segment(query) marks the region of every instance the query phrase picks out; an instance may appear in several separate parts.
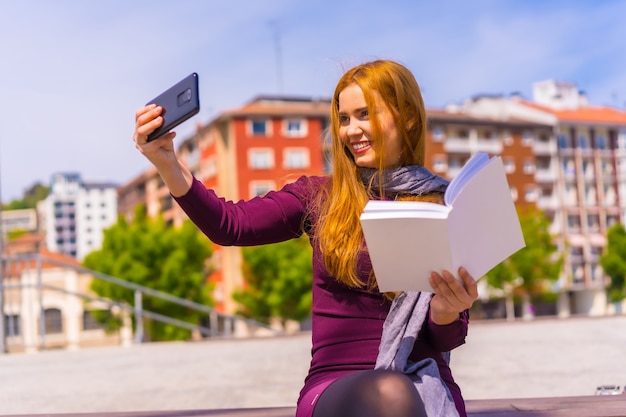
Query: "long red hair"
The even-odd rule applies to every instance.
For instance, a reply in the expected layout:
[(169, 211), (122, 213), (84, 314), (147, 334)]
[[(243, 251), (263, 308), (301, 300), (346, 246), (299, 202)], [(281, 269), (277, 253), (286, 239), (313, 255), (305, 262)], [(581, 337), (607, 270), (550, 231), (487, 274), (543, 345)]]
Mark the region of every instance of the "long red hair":
[(357, 65), (346, 72), (338, 82), (332, 98), (330, 123), (332, 166), (332, 178), (326, 191), (320, 195), (320, 215), (316, 228), (316, 238), (320, 246), (326, 267), (329, 273), (345, 284), (352, 287), (376, 286), (375, 282), (364, 283), (358, 276), (357, 265), (358, 256), (363, 249), (363, 237), (359, 217), (372, 193), (363, 183), (351, 153), (345, 146), (339, 135), (339, 94), (349, 85), (356, 84), (362, 89), (369, 111), (374, 147), (378, 157), (379, 173), (383, 167), (382, 127), (375, 111), (376, 103), (375, 91), (386, 106), (391, 112), (402, 141), (400, 165), (423, 165), (425, 156), (426, 118), (425, 108), (419, 86), (413, 75), (405, 66), (390, 60), (378, 60)]

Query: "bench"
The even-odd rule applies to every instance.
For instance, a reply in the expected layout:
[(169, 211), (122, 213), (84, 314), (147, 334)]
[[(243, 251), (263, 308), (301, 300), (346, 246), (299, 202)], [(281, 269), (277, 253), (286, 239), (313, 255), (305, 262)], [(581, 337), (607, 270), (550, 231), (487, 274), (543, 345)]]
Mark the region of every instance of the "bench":
[[(466, 404), (469, 417), (626, 417), (626, 395), (598, 395), (596, 396), (568, 397), (534, 398), (484, 400), (468, 400)], [(231, 409), (213, 410), (189, 410), (126, 412), (70, 414), (46, 414), (45, 417), (294, 417), (295, 407), (279, 407), (277, 408)], [(41, 415), (21, 415), (18, 417), (41, 417)]]

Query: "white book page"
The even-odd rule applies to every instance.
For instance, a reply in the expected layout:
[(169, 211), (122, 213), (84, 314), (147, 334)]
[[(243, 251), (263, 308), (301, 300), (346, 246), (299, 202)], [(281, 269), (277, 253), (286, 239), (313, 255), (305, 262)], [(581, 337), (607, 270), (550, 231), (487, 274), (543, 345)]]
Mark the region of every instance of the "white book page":
[(497, 264), (502, 261), (525, 245), (518, 218), (506, 178), (502, 161), (499, 157), (490, 159), (488, 164), (480, 172), (476, 173), (474, 179), (466, 184), (456, 197), (449, 217), (453, 255), (455, 267), (464, 266), (475, 279), (479, 279)]
[(452, 260), (447, 222), (445, 218), (438, 219), (428, 218), (404, 218), (370, 219), (362, 219), (362, 225), (368, 248), (380, 291), (422, 291), (433, 292), (428, 282), (431, 271), (451, 268)]
[(486, 164), (490, 161), (487, 153), (480, 152), (472, 156), (451, 181), (447, 188), (444, 196), (445, 204), (448, 206), (452, 206), (456, 197), (466, 184), (474, 175), (478, 171)]
[(360, 220), (366, 219), (385, 218), (391, 217), (398, 218), (404, 217), (411, 218), (419, 217), (434, 218), (446, 218), (450, 208), (439, 204), (427, 202), (403, 201), (384, 201), (372, 200), (367, 203), (363, 213)]

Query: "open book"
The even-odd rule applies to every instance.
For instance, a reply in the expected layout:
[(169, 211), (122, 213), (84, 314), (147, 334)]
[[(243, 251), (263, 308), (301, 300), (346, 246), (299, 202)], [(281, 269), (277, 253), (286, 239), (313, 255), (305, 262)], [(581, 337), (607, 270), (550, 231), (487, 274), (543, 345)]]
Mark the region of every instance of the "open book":
[(427, 202), (401, 201), (369, 201), (360, 219), (364, 235), (380, 291), (433, 291), (428, 281), (431, 271), (440, 272), (445, 269), (458, 277), (458, 267), (463, 266), (477, 280), (499, 263), (526, 245), (523, 236), (500, 156), (491, 158), (486, 153), (476, 153), (452, 180), (445, 193), (445, 205)]

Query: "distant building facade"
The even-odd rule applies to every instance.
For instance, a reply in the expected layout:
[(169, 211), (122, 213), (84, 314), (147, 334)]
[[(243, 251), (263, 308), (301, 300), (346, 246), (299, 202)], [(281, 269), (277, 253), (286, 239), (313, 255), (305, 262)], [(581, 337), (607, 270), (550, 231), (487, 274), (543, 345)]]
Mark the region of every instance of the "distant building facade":
[[(459, 105), (427, 110), (428, 124), (426, 167), (451, 180), (472, 155), (480, 151), (502, 157), (513, 199), (518, 207), (535, 206), (544, 211), (551, 223), (550, 230), (558, 239), (557, 244), (566, 254), (565, 266), (555, 289), (563, 294), (555, 308), (559, 314), (605, 314), (607, 306), (604, 290), (606, 279), (599, 265), (599, 258), (606, 245), (606, 231), (612, 225), (626, 218), (626, 112), (604, 107), (592, 107), (572, 84), (548, 81), (535, 85), (536, 97), (533, 101), (517, 96), (477, 96)], [(224, 112), (179, 145), (178, 154), (197, 178), (227, 200), (248, 199), (280, 187), (302, 175), (323, 175), (330, 171), (325, 131), (329, 124), (330, 101), (281, 97), (258, 97), (240, 108)], [(162, 214), (171, 224), (180, 224), (186, 217), (170, 196), (153, 168), (118, 189), (121, 213), (131, 217), (135, 204), (145, 204), (150, 215)], [(236, 248), (218, 248), (214, 260), (218, 272), (210, 278), (217, 284), (216, 297), (225, 312), (233, 312), (236, 307), (229, 296), (242, 284), (240, 250)]]
[[(273, 96), (260, 96), (239, 108), (223, 112), (205, 126), (198, 127), (196, 133), (182, 142), (178, 148), (178, 155), (197, 178), (224, 198), (235, 201), (251, 198), (279, 188), (303, 175), (322, 175), (330, 169), (325, 162), (328, 151), (325, 147), (324, 135), (329, 123), (330, 101), (325, 99)], [(134, 207), (144, 203), (150, 216), (161, 215), (169, 224), (180, 225), (187, 217), (172, 198), (155, 170), (151, 168), (117, 190), (120, 213), (131, 219)], [(215, 246), (213, 262), (217, 271), (209, 278), (216, 286), (214, 297), (220, 310), (227, 313), (234, 313), (237, 308), (231, 298), (232, 292), (243, 284), (240, 248)]]
[(529, 132), (528, 145), (532, 152), (522, 166), (524, 171), (534, 172), (535, 184), (527, 186), (522, 197), (526, 202), (534, 200), (538, 208), (544, 211), (552, 221), (551, 230), (559, 239), (559, 248), (566, 252), (564, 268), (556, 289), (562, 293), (561, 310), (577, 314), (597, 315), (605, 313), (607, 304), (605, 288), (607, 279), (598, 261), (606, 246), (607, 231), (613, 225), (626, 220), (626, 111), (604, 106), (592, 106), (575, 85), (549, 80), (534, 84), (532, 101), (516, 96), (507, 98), (481, 97), (469, 100), (463, 105), (463, 111), (483, 117), (500, 118), (520, 118), (550, 125), (551, 133), (544, 138)]
[(19, 231), (32, 232), (38, 230), (39, 225), (37, 215), (37, 211), (34, 209), (19, 209), (15, 210), (3, 210), (0, 214), (0, 225), (2, 236), (6, 237), (8, 233)]
[(117, 186), (111, 183), (85, 182), (78, 173), (57, 173), (52, 176), (49, 196), (39, 204), (38, 209), (46, 235), (46, 245), (49, 251), (63, 253), (81, 261), (89, 253), (100, 248), (103, 240), (103, 231), (115, 223), (117, 219)]
[(2, 254), (3, 297), (4, 316), (4, 346), (8, 352), (33, 352), (45, 349), (58, 348), (76, 349), (83, 347), (110, 345), (130, 345), (132, 332), (128, 324), (121, 331), (106, 333), (104, 325), (97, 321), (91, 313), (96, 312), (106, 313), (111, 307), (107, 304), (97, 300), (97, 295), (91, 291), (90, 286), (93, 278), (90, 274), (78, 271), (80, 265), (74, 257), (47, 250), (43, 235), (32, 233), (27, 233), (4, 244)]

